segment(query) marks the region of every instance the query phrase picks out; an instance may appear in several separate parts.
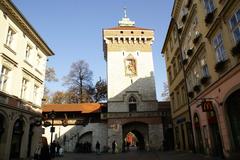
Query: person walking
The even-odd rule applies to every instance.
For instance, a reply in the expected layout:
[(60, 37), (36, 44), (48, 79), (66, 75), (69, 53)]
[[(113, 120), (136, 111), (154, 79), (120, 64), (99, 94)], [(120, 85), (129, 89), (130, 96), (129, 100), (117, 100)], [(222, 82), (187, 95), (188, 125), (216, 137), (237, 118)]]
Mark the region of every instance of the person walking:
[(99, 156), (100, 152), (100, 145), (99, 141), (97, 141), (96, 146), (96, 152)]
[(46, 137), (42, 137), (41, 140), (42, 138), (42, 143), (41, 152), (40, 153), (39, 160), (51, 160), (51, 155), (50, 157), (49, 149)]
[(116, 144), (115, 139), (112, 143), (112, 152), (114, 155), (116, 148)]

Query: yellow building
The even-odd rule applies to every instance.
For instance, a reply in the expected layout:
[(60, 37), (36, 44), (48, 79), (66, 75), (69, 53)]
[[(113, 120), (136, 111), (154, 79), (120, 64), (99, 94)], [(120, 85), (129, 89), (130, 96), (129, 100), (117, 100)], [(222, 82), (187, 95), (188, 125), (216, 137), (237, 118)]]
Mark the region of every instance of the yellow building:
[[(172, 12), (172, 17), (162, 51), (165, 57), (167, 69), (172, 109), (172, 113), (175, 137), (175, 147), (182, 150), (189, 149), (193, 141), (196, 151), (198, 152), (220, 157), (232, 157), (236, 156), (240, 149), (240, 117), (240, 102), (239, 98), (240, 94), (240, 55), (240, 1), (232, 0), (175, 0)], [(192, 130), (194, 138), (192, 142), (191, 140)]]
[(44, 88), (44, 81), (47, 57), (54, 54), (38, 34), (19, 11), (10, 0), (1, 0), (0, 3), (0, 72), (1, 70), (0, 79), (0, 159), (3, 160), (25, 158), (32, 156), (38, 143), (42, 133), (41, 123), (41, 104)]

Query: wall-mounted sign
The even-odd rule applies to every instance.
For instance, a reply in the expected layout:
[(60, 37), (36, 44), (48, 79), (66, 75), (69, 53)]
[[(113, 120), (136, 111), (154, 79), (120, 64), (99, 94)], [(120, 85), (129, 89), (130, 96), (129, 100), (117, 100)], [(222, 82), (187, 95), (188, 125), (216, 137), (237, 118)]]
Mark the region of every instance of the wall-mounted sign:
[(213, 111), (213, 106), (212, 101), (203, 101), (201, 105), (202, 105), (202, 111), (204, 112), (208, 112)]

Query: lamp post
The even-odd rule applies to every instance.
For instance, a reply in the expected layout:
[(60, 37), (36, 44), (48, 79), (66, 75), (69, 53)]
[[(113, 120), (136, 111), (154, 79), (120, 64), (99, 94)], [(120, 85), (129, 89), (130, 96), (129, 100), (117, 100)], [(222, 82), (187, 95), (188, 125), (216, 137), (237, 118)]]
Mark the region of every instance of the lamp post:
[[(178, 25), (175, 19), (173, 17), (171, 20), (176, 28), (175, 32), (176, 32), (178, 33), (173, 33), (177, 35), (178, 45), (179, 43), (180, 56), (183, 73), (183, 76), (185, 88), (186, 94), (188, 94), (187, 80), (187, 76), (186, 71), (184, 67), (183, 60), (184, 60), (183, 55), (182, 46), (182, 42), (180, 38), (180, 36), (178, 30)], [(195, 147), (195, 142), (193, 132), (192, 124), (192, 120), (191, 111), (189, 98), (187, 97), (188, 113), (189, 114), (190, 126), (188, 127), (191, 127), (191, 133), (190, 137), (192, 141), (193, 145), (192, 143), (192, 151), (195, 153), (196, 152)]]
[(51, 126), (50, 130), (51, 134), (51, 143), (52, 145), (53, 133), (54, 131), (55, 133), (55, 127), (53, 127), (54, 123), (54, 120), (56, 116), (56, 114), (53, 109), (49, 114), (49, 118), (50, 117), (52, 121), (51, 122)]

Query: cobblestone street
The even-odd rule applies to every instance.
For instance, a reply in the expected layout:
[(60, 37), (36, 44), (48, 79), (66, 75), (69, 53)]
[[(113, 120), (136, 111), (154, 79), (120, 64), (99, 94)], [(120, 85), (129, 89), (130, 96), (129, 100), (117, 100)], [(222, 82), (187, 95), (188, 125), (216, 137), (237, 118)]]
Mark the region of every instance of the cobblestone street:
[(59, 158), (55, 158), (55, 160), (80, 160), (78, 159), (85, 160), (130, 160), (194, 160), (208, 160), (215, 159), (210, 157), (202, 155), (190, 153), (188, 152), (173, 152), (175, 151), (169, 152), (136, 152), (132, 151), (134, 152), (121, 153), (117, 154), (105, 153), (98, 155), (97, 155), (94, 153), (85, 153), (87, 154), (79, 153), (65, 153), (64, 157)]

